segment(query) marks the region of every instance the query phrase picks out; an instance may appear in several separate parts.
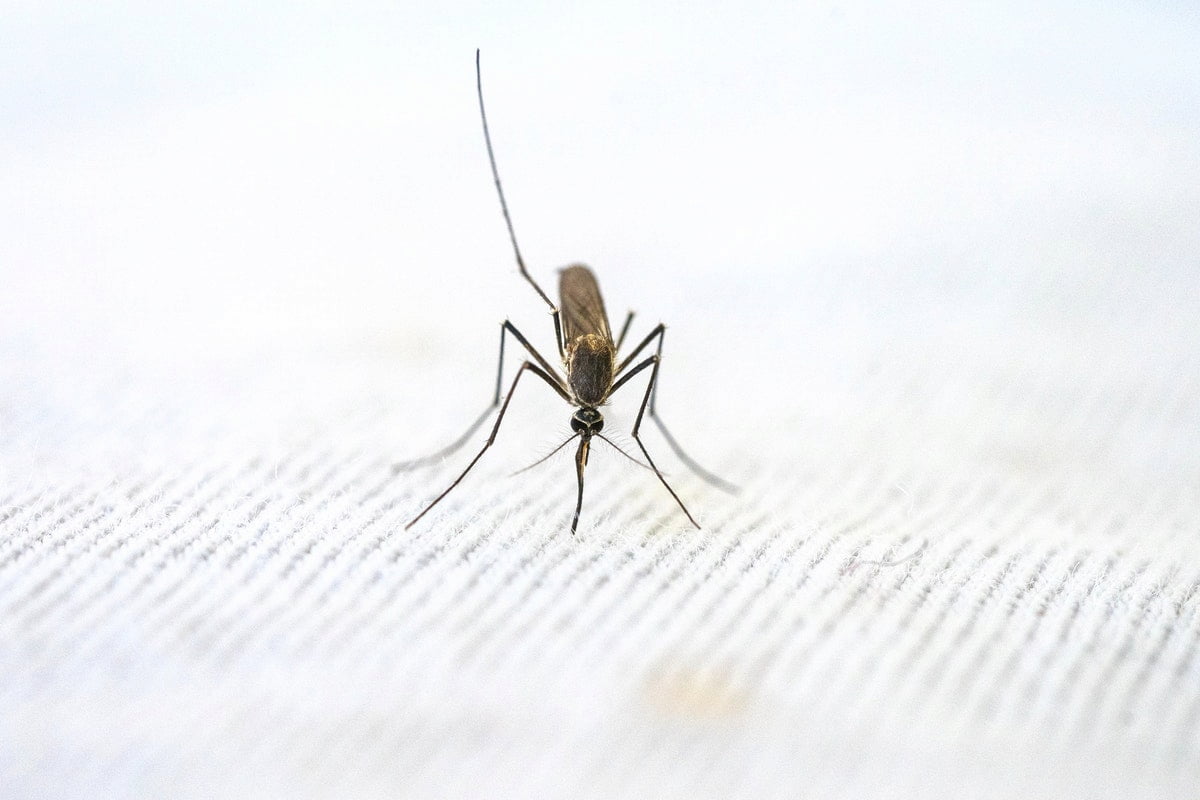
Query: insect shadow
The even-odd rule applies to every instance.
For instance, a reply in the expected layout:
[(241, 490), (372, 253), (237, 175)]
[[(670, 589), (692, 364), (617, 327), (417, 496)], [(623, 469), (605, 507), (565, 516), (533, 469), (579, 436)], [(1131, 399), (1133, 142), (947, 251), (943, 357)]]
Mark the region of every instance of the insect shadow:
[[(618, 355), (635, 314), (629, 311), (615, 342), (594, 272), (580, 263), (561, 270), (559, 280), (560, 305), (556, 306), (525, 268), (499, 177), (484, 107), (479, 54), (476, 50), (476, 84), (481, 118), (490, 167), (519, 271), (551, 310), (557, 347), (565, 374), (565, 379), (508, 319), (502, 322), (497, 377), (492, 402), (457, 440), (432, 455), (394, 465), (395, 473), (434, 463), (459, 450), (498, 407), (499, 411), (486, 442), (458, 477), (405, 527), (409, 529), (458, 486), (493, 443), (521, 378), (528, 372), (538, 377), (564, 400), (577, 408), (570, 421), (573, 434), (542, 461), (576, 439), (580, 440), (575, 455), (578, 494), (570, 531), (576, 532), (583, 500), (584, 474), (593, 437), (600, 439), (637, 462), (601, 433), (605, 423), (599, 408), (633, 378), (649, 368), (650, 375), (631, 433), (651, 469), (693, 525), (700, 527), (651, 457), (639, 435), (643, 419), (648, 415), (657, 425), (671, 448), (685, 465), (705, 481), (726, 492), (736, 493), (738, 488), (706, 470), (684, 452), (656, 413), (656, 398), (665, 327), (660, 322), (622, 359)], [(532, 360), (523, 361), (506, 394), (502, 395), (505, 345), (508, 334), (517, 339)], [(654, 353), (637, 360), (654, 343)]]

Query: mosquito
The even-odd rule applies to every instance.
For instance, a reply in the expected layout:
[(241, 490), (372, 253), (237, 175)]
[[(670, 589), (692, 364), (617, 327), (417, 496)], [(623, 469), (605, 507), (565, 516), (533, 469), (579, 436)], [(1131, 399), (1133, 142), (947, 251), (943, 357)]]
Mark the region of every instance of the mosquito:
[[(559, 270), (559, 303), (557, 307), (525, 268), (498, 172), (483, 99), (479, 50), (475, 59), (478, 102), (489, 163), (519, 272), (551, 310), (557, 348), (565, 375), (565, 379), (509, 320), (502, 322), (496, 383), (491, 403), (458, 439), (430, 456), (394, 465), (396, 473), (436, 462), (458, 451), (498, 407), (498, 414), (485, 444), (452, 483), (405, 526), (408, 530), (458, 486), (492, 445), (522, 376), (530, 372), (576, 409), (570, 420), (572, 435), (541, 461), (578, 439), (575, 459), (578, 493), (570, 531), (576, 532), (582, 506), (585, 470), (593, 437), (600, 439), (641, 465), (603, 434), (604, 420), (600, 407), (636, 376), (650, 369), (650, 375), (631, 433), (647, 463), (642, 465), (651, 469), (694, 527), (701, 528), (651, 457), (639, 435), (643, 419), (648, 415), (656, 424), (674, 453), (699, 477), (723, 491), (735, 494), (738, 488), (706, 470), (684, 452), (656, 413), (656, 398), (665, 327), (660, 322), (623, 359), (618, 356), (635, 313), (629, 311), (615, 342), (596, 277), (588, 267), (578, 263)], [(522, 363), (506, 393), (502, 395), (506, 336), (511, 334), (531, 357)], [(654, 353), (637, 360), (654, 343)]]

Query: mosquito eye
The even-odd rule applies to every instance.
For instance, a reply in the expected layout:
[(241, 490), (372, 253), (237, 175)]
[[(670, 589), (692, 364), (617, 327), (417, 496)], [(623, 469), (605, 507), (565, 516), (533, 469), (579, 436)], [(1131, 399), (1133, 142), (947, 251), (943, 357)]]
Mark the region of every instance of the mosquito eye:
[(579, 419), (577, 415), (571, 418), (571, 427), (574, 432), (579, 433), (585, 430), (586, 426), (584, 422)]

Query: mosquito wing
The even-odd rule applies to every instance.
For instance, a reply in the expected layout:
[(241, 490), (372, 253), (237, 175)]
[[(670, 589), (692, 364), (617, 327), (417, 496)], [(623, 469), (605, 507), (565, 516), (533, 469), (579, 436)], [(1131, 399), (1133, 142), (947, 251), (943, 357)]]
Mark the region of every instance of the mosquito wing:
[(560, 316), (565, 340), (569, 342), (582, 335), (589, 334), (599, 335), (611, 344), (612, 336), (602, 297), (594, 275), (588, 267), (581, 265), (573, 265), (560, 271)]

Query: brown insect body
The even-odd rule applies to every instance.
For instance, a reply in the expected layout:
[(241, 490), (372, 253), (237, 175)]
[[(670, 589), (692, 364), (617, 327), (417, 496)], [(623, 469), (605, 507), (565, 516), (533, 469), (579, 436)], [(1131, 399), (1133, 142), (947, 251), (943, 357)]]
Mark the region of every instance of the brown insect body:
[(560, 272), (560, 309), (564, 339), (564, 353), (563, 360), (567, 375), (567, 381), (574, 399), (581, 407), (593, 409), (606, 401), (611, 392), (616, 370), (616, 346), (613, 340), (602, 298), (594, 274), (585, 265), (573, 265)]
[(575, 460), (579, 490), (572, 528), (576, 525), (582, 502), (584, 476), (592, 436), (599, 435), (605, 422), (597, 407), (605, 402), (612, 392), (614, 377), (617, 371), (616, 350), (604, 305), (595, 276), (588, 267), (578, 264), (562, 269), (560, 276), (560, 316), (563, 334), (563, 361), (573, 402), (580, 406), (571, 419), (572, 429), (580, 438)]

